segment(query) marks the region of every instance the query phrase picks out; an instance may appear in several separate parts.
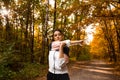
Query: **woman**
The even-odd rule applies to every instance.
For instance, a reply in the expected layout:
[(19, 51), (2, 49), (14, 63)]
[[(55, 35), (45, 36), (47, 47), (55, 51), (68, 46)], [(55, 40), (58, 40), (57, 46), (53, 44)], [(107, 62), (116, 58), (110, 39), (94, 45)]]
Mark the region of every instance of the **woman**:
[(77, 44), (81, 43), (80, 44), (84, 41), (80, 40), (74, 41), (67, 40), (63, 40), (64, 38), (64, 36), (61, 30), (57, 29), (54, 31), (53, 38), (53, 40), (51, 44), (50, 44), (49, 59), (49, 71), (47, 75), (47, 80), (70, 80), (68, 73), (67, 64), (69, 61), (69, 46), (77, 43)]

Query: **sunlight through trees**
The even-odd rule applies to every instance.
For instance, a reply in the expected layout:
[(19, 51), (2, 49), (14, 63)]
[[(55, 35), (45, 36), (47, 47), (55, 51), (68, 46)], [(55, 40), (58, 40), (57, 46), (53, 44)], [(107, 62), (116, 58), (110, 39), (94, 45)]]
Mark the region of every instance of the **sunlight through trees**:
[[(3, 80), (5, 76), (9, 76), (6, 78), (9, 79), (13, 80), (17, 77), (18, 78), (22, 78), (19, 72), (23, 71), (25, 74), (26, 68), (27, 70), (28, 65), (32, 64), (37, 63), (38, 65), (35, 66), (31, 65), (31, 67), (35, 67), (39, 68), (37, 66), (42, 64), (46, 65), (48, 58), (47, 60), (49, 45), (51, 43), (53, 32), (54, 29), (59, 28), (63, 31), (65, 35), (65, 39), (75, 40), (79, 40), (81, 39), (85, 40), (86, 44), (85, 43), (82, 47), (78, 46), (70, 47), (71, 52), (70, 53), (70, 59), (74, 58), (77, 60), (89, 60), (93, 58), (100, 59), (105, 59), (112, 62), (119, 63), (120, 59), (120, 1), (116, 0), (101, 0), (103, 1), (97, 0), (0, 0), (0, 47), (0, 79)], [(29, 80), (27, 76), (27, 74), (23, 80)], [(37, 73), (32, 76), (32, 78), (38, 75), (38, 73)], [(9, 72), (4, 72), (7, 70)], [(29, 76), (33, 74), (32, 72)], [(26, 63), (27, 65), (24, 64)]]

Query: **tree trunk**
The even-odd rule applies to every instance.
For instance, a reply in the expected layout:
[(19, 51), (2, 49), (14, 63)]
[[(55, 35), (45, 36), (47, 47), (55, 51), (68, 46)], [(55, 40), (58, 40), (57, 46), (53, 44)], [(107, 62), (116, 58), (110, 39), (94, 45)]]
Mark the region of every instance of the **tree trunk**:
[(114, 20), (114, 24), (117, 36), (118, 48), (118, 53), (120, 53), (120, 27), (118, 26), (120, 26), (118, 21), (116, 20)]
[(42, 33), (42, 54), (41, 52), (42, 55), (40, 59), (41, 59), (40, 62), (40, 63), (44, 64), (45, 62), (45, 56), (48, 55), (48, 42), (47, 33), (48, 19), (48, 13), (49, 7), (48, 9), (49, 1), (50, 0), (47, 0), (45, 4), (45, 12), (43, 9), (43, 20), (42, 24), (43, 22)]
[(116, 60), (115, 48), (114, 43), (112, 36), (112, 35), (108, 29), (107, 23), (105, 19), (104, 21), (105, 27), (103, 30), (105, 37), (108, 42), (108, 45), (110, 49), (110, 56), (112, 59), (111, 60), (115, 62), (116, 62), (117, 58)]
[(54, 7), (54, 19), (53, 30), (56, 28), (56, 2), (57, 4), (56, 0), (55, 0)]

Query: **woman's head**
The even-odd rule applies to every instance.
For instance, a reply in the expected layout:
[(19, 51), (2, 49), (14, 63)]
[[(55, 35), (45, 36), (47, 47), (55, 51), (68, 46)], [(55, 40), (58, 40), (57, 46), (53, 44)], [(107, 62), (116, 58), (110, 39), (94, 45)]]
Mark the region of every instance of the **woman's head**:
[(59, 41), (63, 40), (64, 36), (61, 30), (60, 29), (56, 29), (55, 31), (54, 29), (53, 36), (53, 40), (55, 41)]

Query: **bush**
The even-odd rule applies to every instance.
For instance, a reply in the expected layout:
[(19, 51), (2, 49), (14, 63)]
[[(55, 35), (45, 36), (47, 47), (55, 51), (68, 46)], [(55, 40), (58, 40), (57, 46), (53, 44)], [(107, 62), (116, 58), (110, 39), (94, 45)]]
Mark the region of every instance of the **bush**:
[(90, 60), (90, 55), (88, 54), (81, 54), (78, 60), (83, 60), (81, 61), (86, 60)]
[(17, 80), (19, 79), (22, 80), (34, 80), (34, 78), (40, 75), (42, 71), (41, 71), (43, 67), (44, 69), (44, 66), (37, 63), (24, 63), (24, 68), (19, 71), (18, 76), (17, 74), (15, 78), (17, 78)]
[(46, 66), (41, 65), (37, 63), (23, 63), (24, 65), (24, 67), (18, 71), (14, 71), (10, 69), (11, 68), (4, 66), (6, 65), (1, 66), (3, 65), (0, 65), (0, 80), (34, 80), (34, 78), (37, 78), (35, 77), (40, 76), (44, 74), (43, 71), (45, 67)]
[(14, 48), (15, 44), (16, 43), (11, 43), (5, 44), (7, 43), (1, 43), (0, 41), (0, 46), (3, 46), (1, 47), (0, 48), (0, 80), (35, 80), (33, 79), (37, 76), (43, 75), (43, 71), (45, 67), (44, 65), (40, 65), (39, 63), (32, 63), (22, 60), (24, 58), (19, 54), (18, 54)]

